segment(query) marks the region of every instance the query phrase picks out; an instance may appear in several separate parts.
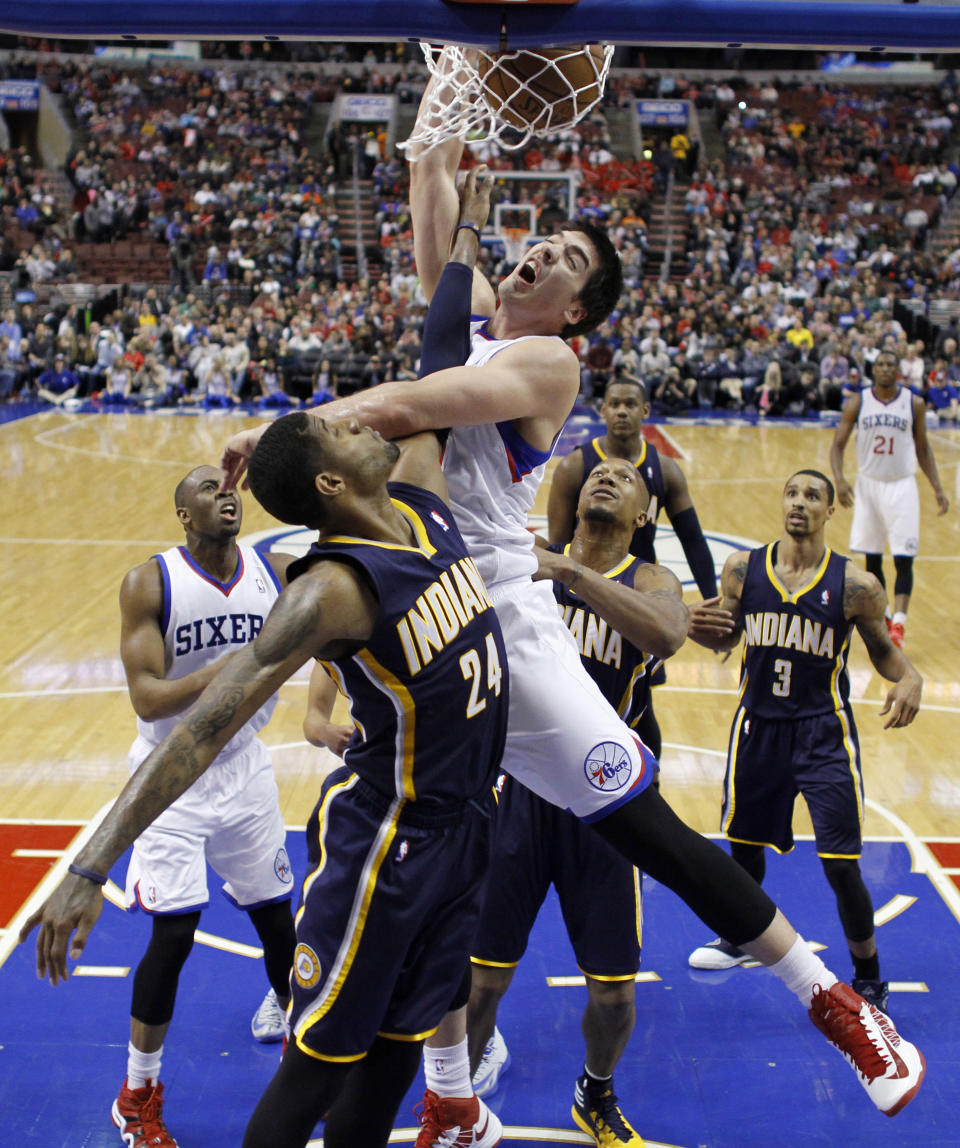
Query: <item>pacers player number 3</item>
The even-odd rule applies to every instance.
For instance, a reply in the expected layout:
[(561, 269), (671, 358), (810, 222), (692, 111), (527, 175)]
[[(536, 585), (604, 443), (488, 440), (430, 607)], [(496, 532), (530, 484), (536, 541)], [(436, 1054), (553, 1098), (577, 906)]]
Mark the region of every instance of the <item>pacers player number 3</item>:
[(486, 679), (486, 691), (498, 697), (501, 691), (502, 673), (497, 647), (492, 634), (486, 635), (486, 666), (485, 675), (479, 651), (475, 648), (469, 650), (461, 656), (459, 664), (464, 678), (470, 685), (470, 694), (466, 709), (466, 718), (471, 718), (484, 710), (487, 704), (486, 698), (481, 696), (484, 675)]
[(792, 664), (788, 659), (776, 659), (774, 663), (774, 672), (777, 676), (774, 680), (772, 686), (772, 692), (775, 696), (784, 697), (790, 696)]

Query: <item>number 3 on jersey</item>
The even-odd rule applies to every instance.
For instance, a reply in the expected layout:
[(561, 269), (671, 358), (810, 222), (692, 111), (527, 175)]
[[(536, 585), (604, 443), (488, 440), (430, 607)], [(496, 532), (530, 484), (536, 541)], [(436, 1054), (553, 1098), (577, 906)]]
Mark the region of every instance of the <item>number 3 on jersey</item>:
[(498, 650), (492, 634), (488, 633), (486, 637), (486, 670), (482, 665), (480, 652), (475, 648), (469, 650), (462, 655), (459, 662), (464, 679), (470, 684), (470, 693), (465, 716), (470, 718), (482, 712), (486, 706), (486, 697), (481, 696), (484, 679), (486, 683), (486, 692), (500, 696), (503, 672), (500, 663)]
[(790, 696), (792, 664), (788, 659), (776, 659), (774, 662), (774, 672), (777, 676), (772, 685), (772, 692), (775, 696), (782, 697)]

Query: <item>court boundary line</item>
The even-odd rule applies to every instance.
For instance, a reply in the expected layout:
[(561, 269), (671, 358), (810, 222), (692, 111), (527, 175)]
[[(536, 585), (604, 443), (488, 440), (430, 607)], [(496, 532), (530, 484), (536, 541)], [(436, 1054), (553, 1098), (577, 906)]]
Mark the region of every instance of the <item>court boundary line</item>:
[(102, 806), (84, 826), (82, 821), (75, 822), (83, 827), (70, 843), (59, 860), (54, 864), (13, 917), (0, 938), (0, 967), (1, 969), (18, 943), (18, 935), (25, 922), (43, 903), (65, 876), (69, 865), (97, 830), (117, 799), (113, 798)]

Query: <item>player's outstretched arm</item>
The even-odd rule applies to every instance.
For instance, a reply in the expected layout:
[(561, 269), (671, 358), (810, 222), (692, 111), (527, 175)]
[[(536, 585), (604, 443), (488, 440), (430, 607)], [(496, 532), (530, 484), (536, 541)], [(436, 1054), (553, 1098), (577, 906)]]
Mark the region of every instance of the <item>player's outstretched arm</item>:
[(690, 612), (689, 638), (712, 651), (728, 651), (736, 647), (743, 631), (741, 611), (741, 594), (746, 575), (749, 551), (736, 551), (727, 558), (721, 577), (721, 591), (720, 596), (691, 605)]
[(616, 630), (635, 646), (659, 658), (669, 658), (679, 649), (688, 634), (689, 611), (682, 598), (682, 588), (677, 578), (663, 567), (648, 563), (638, 568), (633, 587), (615, 581), (568, 556), (536, 547), (539, 568), (533, 580), (554, 579), (572, 590)]
[(871, 661), (878, 673), (894, 685), (888, 692), (879, 716), (887, 718), (883, 728), (898, 728), (910, 724), (916, 716), (920, 706), (923, 684), (921, 676), (903, 652), (891, 642), (885, 619), (886, 596), (883, 588), (874, 575), (858, 568), (853, 561), (847, 561), (844, 589), (844, 609), (846, 617), (853, 621), (866, 647)]
[[(315, 655), (335, 656), (336, 642), (357, 644), (371, 633), (377, 608), (371, 594), (352, 571), (338, 563), (324, 563), (301, 578), (278, 599), (257, 639), (230, 659), (187, 714), (130, 778), (110, 812), (75, 859), (75, 866), (102, 877), (143, 830), (208, 768), (225, 743), (308, 658)], [(36, 947), (38, 977), (49, 976), (53, 984), (68, 978), (67, 955), (76, 960), (82, 953), (100, 911), (101, 892), (98, 880), (70, 872), (47, 900), (25, 923), (19, 935), (21, 943), (39, 925)]]

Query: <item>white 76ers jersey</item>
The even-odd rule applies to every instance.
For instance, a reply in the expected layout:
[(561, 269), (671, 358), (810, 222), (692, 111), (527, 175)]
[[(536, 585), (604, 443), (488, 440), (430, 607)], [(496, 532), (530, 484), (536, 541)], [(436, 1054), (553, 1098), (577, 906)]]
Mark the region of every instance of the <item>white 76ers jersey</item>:
[[(178, 679), (246, 645), (256, 637), (281, 589), (277, 576), (269, 565), (253, 548), (238, 545), (238, 566), (229, 583), (217, 582), (194, 562), (185, 547), (176, 547), (154, 556), (160, 567), (163, 583), (163, 614), (161, 624), (165, 645), (166, 679)], [(247, 745), (272, 715), (276, 699), (272, 696), (221, 750), (221, 755), (228, 756)], [(177, 724), (182, 714), (150, 722), (138, 718), (139, 735), (154, 744), (159, 744)]]
[(878, 399), (871, 388), (862, 391), (857, 422), (857, 451), (858, 473), (875, 480), (889, 482), (913, 475), (917, 469), (916, 449), (913, 434), (912, 392), (901, 385), (895, 398), (885, 403)]
[[(528, 517), (555, 443), (548, 452), (535, 450), (520, 437), (509, 422), (454, 428), (448, 437), (442, 466), (449, 489), (450, 504), (467, 547), (488, 589), (512, 580), (529, 579), (539, 566), (533, 552), (533, 537), (527, 528)], [(480, 367), (500, 351), (522, 339), (494, 340), (483, 334), (486, 320), (471, 323), (472, 349), (466, 365)], [(523, 339), (544, 337), (526, 335)]]

